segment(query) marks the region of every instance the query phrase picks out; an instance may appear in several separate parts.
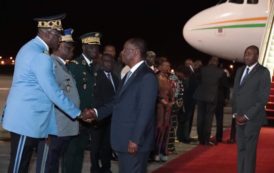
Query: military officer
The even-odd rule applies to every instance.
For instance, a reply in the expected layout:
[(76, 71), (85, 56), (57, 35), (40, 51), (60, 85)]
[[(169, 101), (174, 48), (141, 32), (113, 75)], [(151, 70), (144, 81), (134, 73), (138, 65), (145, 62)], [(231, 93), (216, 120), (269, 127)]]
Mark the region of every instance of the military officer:
[[(97, 75), (96, 69), (98, 65), (96, 61), (99, 55), (99, 51), (100, 41), (101, 34), (97, 32), (92, 32), (84, 34), (80, 37), (82, 44), (82, 54), (77, 58), (71, 61), (68, 65), (69, 70), (71, 71), (76, 81), (76, 83), (80, 97), (80, 106), (81, 110), (86, 108), (90, 108), (94, 106), (94, 88), (96, 84), (95, 78)], [(97, 127), (93, 126), (80, 121), (80, 134), (72, 139), (64, 156), (64, 160), (63, 171), (65, 173), (81, 173), (83, 159), (84, 155), (84, 151), (93, 135), (92, 131)], [(93, 164), (92, 163), (91, 172), (95, 172), (99, 170), (99, 165)], [(94, 156), (91, 151), (91, 162), (94, 163)], [(91, 149), (92, 151), (92, 143), (91, 145)]]
[[(55, 107), (55, 116), (58, 130), (57, 135), (50, 134), (47, 142), (44, 140), (39, 143), (38, 156), (38, 161), (37, 172), (52, 173), (58, 173), (59, 163), (59, 159), (65, 151), (69, 142), (73, 136), (78, 135), (79, 131), (79, 125), (78, 121), (73, 120), (57, 107)], [(59, 45), (58, 49), (53, 50), (52, 57), (54, 60), (54, 69), (57, 83), (67, 96), (78, 106), (80, 105), (80, 100), (78, 92), (75, 81), (71, 74), (65, 65), (67, 60), (69, 60), (73, 57), (74, 45), (74, 41), (72, 35), (73, 30), (70, 28), (65, 30), (64, 31), (64, 35), (61, 36), (61, 41)]]
[[(24, 45), (17, 54), (12, 84), (6, 103), (5, 113), (3, 119), (3, 128), (11, 132), (11, 152), (9, 169), (8, 173), (28, 172), (28, 169), (33, 150), (41, 139), (45, 138), (50, 134), (57, 134), (56, 120), (54, 115), (54, 105), (56, 105), (69, 116), (74, 119), (80, 116), (81, 118), (81, 111), (63, 92), (56, 81), (53, 66), (54, 63), (52, 58), (48, 54), (49, 50), (57, 48), (58, 46), (62, 28), (61, 20), (66, 16), (64, 15), (39, 18), (34, 19), (38, 22), (38, 33), (36, 37)], [(86, 111), (83, 111), (84, 116), (88, 115)]]

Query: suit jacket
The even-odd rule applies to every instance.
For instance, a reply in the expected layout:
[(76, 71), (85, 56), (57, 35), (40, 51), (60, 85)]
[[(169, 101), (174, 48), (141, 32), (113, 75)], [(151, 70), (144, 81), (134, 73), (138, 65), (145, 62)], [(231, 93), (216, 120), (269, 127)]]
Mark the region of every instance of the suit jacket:
[[(76, 85), (76, 83), (72, 75), (68, 70), (63, 62), (57, 57), (53, 55), (52, 55), (55, 65), (55, 74), (57, 83), (67, 96), (79, 107), (80, 103), (80, 100), (78, 92)], [(73, 136), (78, 134), (79, 132), (79, 124), (77, 120), (73, 120), (57, 107), (55, 107), (55, 112), (57, 125), (58, 131), (58, 136)]]
[(98, 109), (98, 113), (99, 119), (102, 119), (109, 115), (112, 111), (111, 132), (111, 140), (112, 148), (117, 151), (123, 152), (127, 152), (128, 146), (128, 142), (133, 141), (139, 145), (138, 151), (143, 152), (148, 152), (153, 148), (155, 127), (155, 107), (158, 90), (158, 82), (156, 77), (153, 71), (143, 62), (132, 75), (124, 85), (123, 85), (125, 78), (121, 83), (117, 92), (112, 102)]
[(115, 90), (110, 80), (107, 77), (103, 70), (99, 70), (97, 71), (96, 82), (96, 86), (94, 87), (95, 103), (95, 107), (100, 107), (109, 102), (112, 100), (115, 93), (118, 88), (120, 79), (112, 72), (111, 73), (115, 87)]
[(225, 75), (222, 69), (221, 69), (216, 66), (212, 65), (208, 65), (206, 66), (201, 68), (200, 75), (200, 81), (198, 86), (194, 94), (194, 98), (199, 101), (212, 102), (217, 102), (218, 90), (219, 85), (222, 85), (222, 77)]
[(74, 118), (81, 113), (75, 104), (71, 101), (69, 99), (59, 87), (56, 81), (53, 65), (54, 66), (53, 58), (44, 52), (46, 51), (46, 45), (41, 41), (39, 37), (37, 37), (27, 43), (21, 48), (16, 57), (16, 61), (12, 85), (7, 99), (4, 118), (3, 119), (3, 128), (9, 131), (19, 134), (35, 138), (42, 138), (47, 137), (48, 134), (57, 134), (56, 119), (55, 120), (54, 104), (56, 105), (70, 116)]
[[(95, 103), (95, 107), (100, 107), (107, 103), (111, 102), (111, 101), (115, 95), (117, 88), (118, 90), (119, 81), (120, 81), (118, 77), (112, 72), (111, 71), (111, 76), (112, 76), (115, 88), (113, 86), (111, 82), (107, 77), (103, 70), (98, 70), (97, 72), (96, 81), (96, 85), (94, 88)], [(97, 122), (98, 127), (103, 126), (110, 123), (111, 117), (109, 117)]]
[(269, 95), (270, 91), (270, 74), (268, 69), (259, 64), (257, 64), (248, 75), (240, 86), (240, 81), (243, 73), (245, 69), (245, 66), (238, 69), (235, 77), (234, 84), (232, 100), (232, 112), (243, 115), (245, 114), (249, 119), (248, 124), (253, 125), (257, 125), (261, 126), (262, 124), (266, 122), (265, 111), (265, 106), (268, 100)]

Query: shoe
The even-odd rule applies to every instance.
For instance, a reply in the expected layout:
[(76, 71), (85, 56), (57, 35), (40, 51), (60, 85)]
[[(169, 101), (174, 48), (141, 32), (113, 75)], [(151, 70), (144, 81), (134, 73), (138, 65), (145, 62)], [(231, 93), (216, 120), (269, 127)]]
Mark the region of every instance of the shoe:
[(112, 152), (112, 156), (111, 160), (116, 161), (118, 161), (118, 157), (116, 153), (114, 151)]
[(191, 137), (189, 138), (190, 142), (194, 142), (198, 141), (198, 140), (197, 136), (195, 139), (195, 137)]
[(214, 139), (215, 140), (212, 140), (210, 139), (209, 143), (211, 143), (215, 145), (219, 144), (218, 143), (218, 141)]
[(189, 144), (190, 144), (191, 140), (189, 139), (187, 140), (182, 140), (182, 143)]
[(207, 142), (203, 145), (210, 146), (215, 146), (216, 144), (210, 141), (208, 142)]
[(164, 162), (168, 161), (168, 156), (164, 155), (161, 156), (161, 161)]
[(112, 171), (108, 170), (101, 170), (101, 172), (99, 173), (112, 173)]
[(228, 144), (234, 144), (235, 142), (235, 140), (234, 139), (230, 139), (225, 142)]
[(217, 139), (217, 142), (222, 143), (223, 142), (222, 139)]
[(156, 162), (160, 162), (160, 155), (155, 155), (154, 160)]

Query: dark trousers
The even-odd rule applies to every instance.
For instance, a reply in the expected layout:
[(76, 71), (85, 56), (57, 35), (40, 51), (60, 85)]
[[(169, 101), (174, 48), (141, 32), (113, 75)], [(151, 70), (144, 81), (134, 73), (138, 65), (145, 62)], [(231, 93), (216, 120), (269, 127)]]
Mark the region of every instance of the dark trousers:
[(38, 144), (38, 142), (42, 139), (37, 138), (33, 138), (21, 135), (14, 133), (11, 132), (11, 149), (10, 162), (9, 166), (8, 173), (28, 173), (29, 166), (32, 155), (34, 148), (36, 148)]
[(241, 126), (237, 125), (237, 134), (236, 136), (237, 140), (238, 160), (238, 173), (255, 173), (256, 167), (256, 154), (258, 139), (261, 127), (258, 125), (251, 127), (247, 125), (243, 125)]
[(82, 171), (82, 167), (84, 156), (84, 152), (89, 142), (89, 136), (90, 138), (89, 129), (87, 128), (84, 128), (80, 129), (80, 134), (74, 137), (72, 137), (71, 141), (70, 141), (66, 151), (65, 151), (63, 160), (62, 169), (62, 173), (81, 173)]
[(223, 134), (223, 122), (224, 110), (224, 106), (223, 102), (219, 101), (217, 104), (215, 114), (216, 121), (216, 125), (217, 129), (216, 130), (216, 141), (218, 142), (222, 142)]
[[(92, 167), (91, 168), (91, 172), (109, 172), (111, 167), (111, 158), (112, 150), (110, 144), (110, 123), (106, 124), (104, 124), (104, 125), (95, 129), (91, 130), (91, 151), (90, 155)], [(101, 160), (102, 168), (99, 164), (99, 161)]]
[(52, 135), (50, 135), (48, 141), (44, 140), (40, 142), (39, 143), (38, 148), (38, 152), (37, 163), (36, 172), (47, 173), (58, 173), (59, 169), (59, 161), (60, 159), (63, 155), (66, 150), (70, 140), (73, 137), (59, 137)]
[(186, 114), (183, 109), (180, 109), (178, 112), (178, 124), (177, 131), (176, 135), (177, 133), (177, 138), (180, 142), (184, 142), (186, 143), (190, 142), (189, 135), (189, 131), (190, 117), (187, 117)]
[(198, 101), (198, 108), (197, 121), (197, 125), (198, 139), (201, 145), (202, 144), (208, 144), (210, 139), (211, 129), (212, 125), (212, 121), (213, 115), (215, 111), (216, 105), (214, 102), (210, 102)]
[(186, 118), (185, 120), (186, 120), (185, 126), (186, 132), (184, 133), (188, 133), (186, 135), (186, 140), (189, 140), (191, 131), (192, 129), (193, 120), (194, 116), (196, 101), (192, 99), (188, 99), (190, 100), (186, 100), (185, 105), (185, 114)]
[(118, 154), (119, 169), (119, 173), (146, 173), (147, 171), (147, 165), (149, 154), (151, 152), (137, 152), (136, 155), (130, 155), (129, 153), (125, 152), (117, 152)]
[(236, 138), (235, 140), (236, 136), (235, 138), (236, 134), (236, 122), (235, 118), (232, 118), (231, 127), (230, 136), (230, 140), (229, 138), (230, 142), (235, 142)]

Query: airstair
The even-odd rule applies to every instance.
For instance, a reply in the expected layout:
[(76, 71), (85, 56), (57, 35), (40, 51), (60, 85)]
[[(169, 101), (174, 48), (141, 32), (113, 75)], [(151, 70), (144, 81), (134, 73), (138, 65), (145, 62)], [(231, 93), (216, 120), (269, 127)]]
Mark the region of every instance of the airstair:
[(273, 3), (269, 4), (269, 15), (267, 23), (265, 32), (264, 39), (261, 46), (260, 51), (260, 55), (259, 60), (260, 64), (261, 64), (269, 69), (270, 72), (272, 77), (271, 84), (271, 90), (269, 98), (268, 103), (266, 106), (266, 110), (267, 118), (272, 125), (274, 124), (274, 78), (273, 74), (274, 66), (274, 4), (272, 0), (271, 2)]

